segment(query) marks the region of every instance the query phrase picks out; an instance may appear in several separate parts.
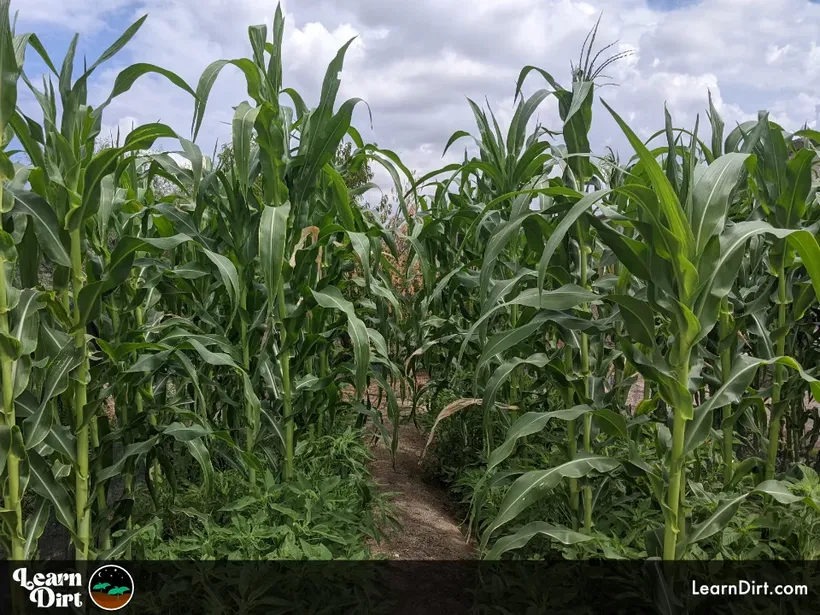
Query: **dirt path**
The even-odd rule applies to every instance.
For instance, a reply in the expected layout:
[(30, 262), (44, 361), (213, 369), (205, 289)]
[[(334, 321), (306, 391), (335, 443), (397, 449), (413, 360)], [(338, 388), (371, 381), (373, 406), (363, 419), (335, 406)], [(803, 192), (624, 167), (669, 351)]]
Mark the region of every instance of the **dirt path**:
[[(473, 544), (468, 544), (459, 527), (460, 520), (455, 513), (453, 502), (447, 493), (428, 476), (419, 461), (426, 437), (412, 423), (400, 425), (399, 442), (394, 469), (389, 451), (380, 438), (373, 448), (374, 458), (370, 467), (373, 476), (381, 491), (395, 494), (392, 500), (401, 528), (390, 533), (387, 539), (371, 546), (373, 552), (394, 560), (457, 560), (476, 559), (475, 550)], [(374, 391), (373, 399), (379, 395)]]
[[(476, 558), (475, 544), (467, 542), (460, 528), (460, 518), (450, 497), (445, 490), (426, 474), (423, 466), (419, 465), (419, 459), (425, 445), (427, 433), (420, 433), (413, 423), (400, 425), (398, 447), (394, 469), (389, 451), (380, 437), (372, 448), (375, 457), (370, 466), (372, 474), (381, 491), (395, 494), (392, 501), (402, 528), (392, 532), (387, 539), (378, 544), (371, 543), (372, 551), (389, 559), (421, 561), (430, 560), (467, 560)], [(629, 405), (634, 408), (643, 397), (643, 380), (639, 377), (629, 393)], [(378, 399), (378, 388), (374, 385), (370, 392), (371, 399)], [(403, 416), (410, 412), (409, 403), (401, 402)], [(385, 408), (381, 408), (384, 422), (388, 424)]]
[[(397, 602), (392, 615), (428, 615), (442, 613), (453, 615), (472, 612), (466, 607), (473, 602), (467, 590), (471, 579), (467, 568), (454, 562), (476, 559), (477, 555), (472, 541), (468, 544), (459, 527), (459, 520), (453, 503), (447, 492), (425, 473), (425, 468), (418, 463), (427, 438), (411, 423), (399, 427), (399, 442), (394, 466), (390, 452), (380, 437), (372, 447), (375, 458), (369, 466), (380, 491), (392, 493), (392, 505), (401, 527), (392, 531), (381, 543), (372, 542), (370, 546), (374, 556), (388, 559), (395, 568), (395, 574), (388, 573), (384, 580), (392, 599)], [(401, 402), (401, 415), (409, 414), (409, 405)], [(384, 420), (390, 430), (385, 409), (381, 409)]]

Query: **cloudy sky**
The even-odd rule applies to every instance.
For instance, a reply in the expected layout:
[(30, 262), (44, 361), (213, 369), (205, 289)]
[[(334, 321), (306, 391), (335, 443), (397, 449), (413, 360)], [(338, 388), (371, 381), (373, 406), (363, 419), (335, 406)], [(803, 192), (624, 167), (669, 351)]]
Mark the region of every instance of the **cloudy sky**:
[[(443, 160), (440, 154), (449, 136), (458, 129), (474, 129), (466, 97), (490, 104), (503, 124), (511, 117), (516, 76), (524, 65), (533, 64), (549, 71), (563, 84), (570, 84), (570, 60), (576, 61), (585, 36), (603, 9), (598, 41), (602, 44), (618, 41), (614, 50), (634, 49), (634, 55), (605, 71), (620, 87), (606, 87), (597, 92), (644, 137), (662, 126), (665, 101), (677, 126), (692, 127), (697, 113), (704, 121), (708, 89), (729, 128), (766, 108), (787, 129), (799, 129), (804, 122), (817, 128), (820, 103), (820, 4), (815, 0), (314, 0), (284, 0), (286, 23), (284, 50), (285, 85), (297, 89), (309, 105), (315, 105), (325, 68), (339, 47), (355, 35), (342, 75), (341, 97), (361, 97), (369, 103), (373, 116), (372, 130), (363, 106), (353, 119), (366, 139), (398, 152), (410, 168), (422, 173), (460, 156), (458, 147)], [(150, 62), (173, 70), (194, 87), (203, 69), (214, 60), (249, 56), (248, 25), (272, 22), (275, 0), (12, 0), (12, 10), (20, 9), (17, 32), (36, 31), (58, 64), (74, 32), (79, 32), (78, 62), (84, 53), (92, 62), (129, 24), (147, 12), (150, 16), (135, 39), (99, 72), (88, 94), (93, 105), (106, 97), (118, 71), (132, 62)], [(104, 121), (110, 130), (161, 120), (188, 137), (193, 105), (191, 98), (160, 79), (145, 78), (111, 105)], [(226, 67), (212, 93), (198, 142), (205, 152), (230, 138), (231, 108), (248, 97), (239, 72)], [(604, 108), (596, 102), (592, 149), (611, 145), (626, 159), (631, 152)], [(555, 100), (547, 99), (538, 117), (549, 128), (560, 128)], [(44, 70), (30, 51), (25, 72), (34, 77)], [(21, 91), (20, 105), (38, 117), (32, 97)], [(533, 75), (527, 86), (530, 91), (545, 86)]]

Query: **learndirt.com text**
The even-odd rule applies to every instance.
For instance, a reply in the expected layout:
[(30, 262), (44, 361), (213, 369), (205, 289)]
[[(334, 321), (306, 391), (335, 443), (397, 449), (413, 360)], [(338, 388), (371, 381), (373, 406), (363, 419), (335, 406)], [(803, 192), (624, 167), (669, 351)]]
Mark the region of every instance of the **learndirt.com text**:
[(765, 596), (808, 596), (808, 586), (797, 584), (771, 584), (767, 582), (760, 583), (752, 581), (741, 580), (733, 584), (699, 584), (692, 580), (692, 595), (735, 595), (740, 596), (744, 595)]

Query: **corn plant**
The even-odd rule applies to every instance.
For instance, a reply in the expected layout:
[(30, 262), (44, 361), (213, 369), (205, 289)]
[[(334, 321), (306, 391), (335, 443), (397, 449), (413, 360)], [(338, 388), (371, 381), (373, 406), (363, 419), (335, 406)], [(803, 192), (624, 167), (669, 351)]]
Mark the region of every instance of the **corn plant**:
[[(262, 333), (256, 365), (248, 368), (265, 380), (273, 405), (271, 410), (280, 415), (283, 426), (284, 476), (290, 479), (294, 474), (297, 409), (311, 399), (302, 419), (323, 422), (333, 420), (334, 405), (341, 401), (336, 379), (348, 380), (354, 387), (356, 400), (363, 396), (370, 373), (387, 389), (392, 415), (397, 424), (397, 405), (381, 373), (370, 365), (380, 361), (394, 371), (383, 335), (365, 325), (361, 310), (341, 292), (348, 288), (354, 301), (363, 301), (368, 295), (381, 305), (398, 303), (380, 271), (382, 230), (368, 223), (355, 206), (338, 170), (331, 163), (345, 134), (351, 134), (357, 146), (353, 159), (364, 157), (368, 151), (349, 122), (357, 99), (347, 101), (334, 111), (340, 72), (349, 41), (328, 67), (318, 107), (309, 110), (296, 92), (281, 86), (281, 43), (284, 24), (281, 9), (276, 11), (272, 43), (266, 43), (266, 27), (257, 25), (248, 30), (254, 58), (215, 62), (206, 69), (197, 89), (198, 100), (194, 120), (195, 136), (203, 116), (208, 95), (218, 72), (229, 63), (243, 70), (254, 106), (246, 102), (237, 107), (233, 125), (233, 185), (226, 193), (229, 206), (244, 213), (221, 226), (238, 238), (229, 244), (242, 273), (239, 291), (242, 335), (246, 336), (249, 321)], [(354, 352), (345, 359), (333, 352), (333, 342), (344, 322)], [(256, 312), (245, 314), (248, 286), (256, 274), (263, 282), (264, 295), (253, 302)], [(355, 258), (362, 277), (350, 278), (347, 274)], [(295, 108), (285, 107), (279, 99), (283, 93), (291, 98)]]
[[(731, 289), (748, 239), (758, 235), (770, 235), (787, 241), (802, 255), (802, 261), (817, 291), (817, 242), (809, 231), (798, 229), (783, 230), (755, 220), (726, 224), (728, 208), (737, 195), (750, 196), (741, 186), (756, 159), (746, 150), (717, 157), (700, 175), (694, 175), (696, 135), (679, 174), (675, 166), (678, 151), (670, 139), (666, 174), (653, 155), (613, 110), (609, 109), (638, 154), (638, 162), (632, 169), (632, 180), (617, 188), (595, 191), (578, 199), (560, 225), (566, 228), (585, 215), (599, 233), (601, 239), (644, 286), (639, 296), (627, 295), (610, 297), (618, 305), (631, 339), (619, 341), (622, 351), (641, 374), (657, 388), (660, 397), (672, 410), (671, 444), (663, 474), (633, 460), (629, 461), (648, 472), (666, 521), (663, 537), (663, 558), (676, 559), (698, 536), (686, 538), (684, 521), (685, 459), (707, 438), (713, 408), (738, 400), (760, 364), (792, 367), (816, 389), (816, 382), (791, 357), (777, 356), (763, 360), (741, 355), (719, 389), (696, 410), (692, 393), (701, 387), (699, 374), (704, 357), (700, 354), (700, 343), (716, 324), (720, 305)], [(513, 485), (491, 530), (509, 520), (526, 504), (528, 494), (553, 484), (550, 470), (526, 474)], [(634, 228), (643, 243), (616, 230), (600, 215), (586, 213), (593, 205), (613, 193), (626, 196), (626, 209), (614, 219), (618, 225)], [(668, 334), (659, 338), (655, 322), (660, 319)], [(745, 145), (750, 152), (754, 146), (754, 132)], [(769, 482), (758, 488), (765, 492), (775, 489)], [(524, 536), (519, 534), (510, 540), (519, 542)], [(669, 476), (662, 492), (663, 476)], [(733, 501), (737, 506), (744, 496)]]
[[(15, 412), (25, 417), (22, 428), (32, 491), (46, 502), (33, 523), (42, 531), (42, 520), (47, 519), (49, 505), (54, 507), (57, 519), (70, 530), (78, 559), (87, 559), (95, 548), (91, 514), (98, 515), (99, 549), (111, 555), (125, 548), (127, 537), (112, 551), (109, 530), (106, 482), (119, 473), (123, 463), (133, 456), (148, 453), (158, 438), (147, 433), (143, 441), (129, 443), (116, 463), (111, 460), (112, 444), (124, 433), (99, 434), (109, 424), (97, 417), (110, 390), (92, 376), (107, 373), (89, 347), (88, 327), (95, 331), (104, 304), (129, 277), (136, 253), (167, 249), (178, 242), (124, 237), (110, 249), (106, 232), (119, 179), (129, 164), (129, 155), (149, 147), (158, 138), (176, 136), (171, 128), (157, 123), (136, 128), (120, 145), (96, 151), (103, 112), (113, 98), (124, 93), (144, 74), (157, 73), (193, 95), (193, 91), (175, 74), (147, 63), (124, 68), (115, 80), (111, 95), (96, 109), (86, 103), (87, 84), (95, 70), (127, 44), (145, 21), (142, 17), (76, 79), (72, 81), (77, 36), (73, 38), (59, 73), (37, 38), (27, 35), (15, 39), (19, 53), (18, 65), (6, 66), (5, 83), (19, 73), (40, 105), (44, 117), (41, 125), (9, 104), (9, 122), (33, 165), (6, 186), (18, 245), (25, 249), (26, 270), (20, 278), (31, 287), (25, 294), (31, 304), (31, 319), (26, 347), (37, 351), (36, 364), (23, 360)], [(58, 81), (59, 108), (52, 79), (46, 76), (39, 91), (20, 69), (26, 43), (36, 49)], [(43, 258), (53, 266), (51, 289), (43, 287), (35, 274)], [(49, 458), (56, 462), (55, 470), (47, 464)], [(114, 346), (98, 340), (109, 351)], [(99, 251), (95, 254), (88, 249), (95, 245)], [(35, 365), (37, 371), (23, 373)]]
[[(580, 528), (579, 479), (607, 472), (646, 479), (664, 517), (663, 530), (647, 538), (647, 549), (670, 560), (682, 556), (698, 542), (717, 532), (750, 493), (764, 494), (779, 502), (794, 502), (768, 471), (756, 488), (731, 498), (704, 522), (687, 528), (687, 465), (700, 476), (702, 446), (711, 433), (714, 410), (720, 409), (725, 489), (733, 491), (756, 466), (753, 458), (734, 465), (735, 424), (753, 408), (763, 408), (767, 390), (747, 390), (759, 365), (775, 367), (769, 438), (763, 440), (772, 460), (777, 449), (785, 368), (794, 369), (789, 398), (793, 401), (809, 390), (817, 397), (817, 380), (775, 343), (758, 313), (759, 333), (770, 350), (759, 358), (740, 353), (741, 327), (748, 328), (749, 314), (736, 309), (740, 294), (750, 292), (737, 281), (742, 269), (767, 265), (758, 255), (779, 254), (769, 243), (787, 247), (799, 301), (794, 322), (804, 316), (818, 288), (818, 246), (812, 230), (803, 225), (814, 192), (809, 183), (814, 152), (798, 151), (790, 160), (780, 127), (770, 128), (766, 117), (733, 130), (723, 143), (723, 123), (711, 105), (712, 148), (706, 146), (695, 131), (675, 129), (667, 112), (665, 129), (650, 138), (666, 137), (667, 147), (652, 150), (607, 106), (637, 154), (625, 167), (613, 156), (596, 162), (588, 143), (595, 79), (600, 75), (585, 41), (586, 59), (574, 70), (572, 90), (563, 89), (549, 73), (527, 66), (519, 78), (517, 95), (526, 76), (534, 71), (546, 79), (559, 101), (565, 147), (551, 147), (543, 140), (553, 133), (537, 130), (526, 143), (533, 156), (532, 174), (517, 184), (506, 179), (515, 165), (514, 146), (506, 153), (500, 130), (473, 104), (481, 138), (476, 140), (481, 158), (435, 172), (453, 174), (436, 185), (432, 214), (442, 219), (431, 238), (443, 237), (438, 230), (457, 219), (465, 229), (462, 247), (435, 283), (425, 277), (430, 298), (422, 305), (440, 307), (454, 324), (461, 322), (439, 300), (447, 287), (479, 303), (475, 317), (462, 309), (467, 328), (447, 327), (419, 342), (415, 357), (461, 341), (458, 362), (476, 370), (476, 395), (483, 387), (488, 478), (476, 488), (472, 514), (481, 507), (486, 489), (510, 485), (495, 517), (484, 529), (483, 546), (497, 529), (519, 517), (524, 510), (569, 478), (569, 525)], [(526, 438), (545, 429), (554, 419), (568, 420), (566, 451), (561, 462), (550, 469), (494, 473)], [(503, 444), (495, 449), (490, 413), (504, 383), (513, 380), (507, 399), (541, 399), (546, 387), (564, 390), (565, 409), (530, 412), (513, 421)], [(593, 526), (593, 481), (583, 484), (585, 537), (551, 521), (535, 522), (498, 541), (488, 555), (496, 557), (542, 533), (568, 545), (590, 540)], [(620, 407), (636, 370), (645, 380), (644, 399), (635, 417)], [(444, 258), (448, 249), (429, 241), (411, 244), (422, 263)], [(642, 459), (638, 444), (652, 433), (661, 463), (653, 465)], [(605, 434), (607, 443), (621, 442), (627, 454), (619, 459), (594, 453)], [(488, 241), (477, 260), (468, 241), (486, 230)], [(794, 218), (767, 224), (762, 218), (775, 215), (779, 208), (794, 208)], [(520, 392), (511, 373), (528, 374), (530, 392)], [(669, 408), (669, 422), (647, 423), (647, 415)], [(471, 406), (467, 399), (445, 408), (440, 419)], [(575, 420), (583, 416), (583, 451), (578, 451)], [(521, 110), (543, 99), (540, 93), (520, 106), (509, 135), (513, 135)], [(785, 316), (779, 317), (775, 334), (785, 336)], [(501, 363), (493, 375), (482, 372), (495, 361)], [(563, 170), (562, 176), (545, 177), (551, 167)], [(481, 353), (467, 352), (477, 336)], [(765, 288), (754, 286), (755, 297), (766, 298)], [(505, 264), (501, 279), (495, 281), (499, 263)], [(482, 268), (472, 277), (468, 272), (480, 262)], [(537, 195), (540, 207), (529, 204)], [(516, 285), (528, 286), (514, 295)], [(468, 134), (460, 131), (449, 142)], [(449, 190), (460, 179), (457, 193)]]

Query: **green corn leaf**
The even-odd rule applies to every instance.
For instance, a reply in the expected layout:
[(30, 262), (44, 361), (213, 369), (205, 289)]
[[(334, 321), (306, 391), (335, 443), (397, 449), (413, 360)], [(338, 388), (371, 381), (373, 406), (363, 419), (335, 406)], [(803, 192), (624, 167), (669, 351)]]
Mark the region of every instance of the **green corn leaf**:
[(76, 438), (71, 430), (68, 426), (55, 424), (51, 428), (43, 442), (48, 446), (71, 462), (76, 463)]
[[(508, 131), (507, 142), (507, 153), (508, 157), (514, 157), (518, 155), (525, 144), (525, 134), (528, 123), (539, 106), (551, 93), (549, 90), (541, 89), (534, 93), (530, 98), (525, 101), (521, 101), (515, 112)], [(463, 136), (469, 136), (466, 132)], [(451, 143), (453, 139), (451, 136)]]
[(729, 291), (739, 267), (743, 249), (751, 238), (764, 234), (787, 240), (801, 256), (803, 265), (807, 269), (817, 296), (820, 297), (820, 246), (809, 231), (800, 229), (782, 229), (776, 228), (763, 221), (745, 221), (732, 225), (720, 236), (720, 256), (709, 268), (711, 273), (701, 286), (696, 301), (694, 313), (702, 323), (702, 331), (705, 335), (714, 323), (717, 315), (717, 304)]
[(741, 503), (752, 494), (762, 494), (770, 497), (779, 503), (787, 505), (803, 502), (817, 510), (817, 503), (809, 497), (794, 495), (783, 482), (772, 480), (768, 480), (762, 482), (750, 492), (721, 501), (713, 513), (704, 521), (691, 527), (686, 534), (686, 540), (677, 545), (677, 552), (678, 558), (682, 557), (691, 545), (715, 535), (726, 527), (737, 512)]
[(588, 215), (587, 219), (596, 229), (605, 245), (612, 250), (632, 275), (642, 280), (649, 281), (651, 277), (648, 261), (648, 254), (649, 248), (646, 243), (638, 241), (615, 230), (594, 215)]
[(177, 232), (189, 236), (200, 245), (211, 250), (214, 248), (212, 241), (201, 233), (196, 224), (188, 214), (176, 208), (166, 204), (159, 204), (155, 209), (171, 221)]
[(68, 252), (61, 238), (60, 226), (55, 213), (44, 199), (34, 192), (18, 191), (6, 187), (5, 191), (12, 195), (15, 203), (14, 210), (28, 216), (33, 224), (38, 240), (43, 251), (54, 263), (67, 267), (71, 264)]
[(542, 431), (552, 418), (568, 421), (574, 420), (587, 413), (594, 412), (593, 408), (587, 405), (579, 405), (568, 409), (548, 412), (527, 412), (515, 421), (508, 432), (504, 443), (490, 453), (487, 464), (487, 473), (491, 471), (512, 454), (516, 443), (520, 438)]
[(482, 303), (485, 301), (496, 261), (512, 239), (518, 237), (520, 228), (524, 221), (533, 216), (540, 215), (540, 212), (523, 212), (523, 213), (510, 219), (499, 227), (495, 231), (488, 242), (481, 268), (480, 279), (480, 292), (479, 299)]
[(13, 36), (9, 19), (9, 8), (10, 0), (0, 0), (0, 130), (4, 129), (10, 123), (17, 104), (17, 84), (22, 67), (18, 65)]
[(192, 134), (192, 141), (196, 141), (197, 136), (203, 120), (208, 99), (212, 88), (221, 70), (228, 65), (232, 65), (240, 69), (246, 78), (248, 95), (260, 106), (264, 102), (261, 97), (262, 78), (258, 68), (250, 59), (243, 58), (234, 60), (219, 60), (212, 63), (203, 72), (196, 89), (195, 96), (195, 104), (191, 130)]
[(620, 461), (605, 456), (585, 455), (546, 470), (539, 470), (526, 472), (513, 483), (500, 505), (498, 515), (488, 527), (482, 539), (482, 546), (486, 546), (487, 542), (493, 533), (502, 526), (516, 518), (521, 512), (540, 499), (561, 482), (562, 478), (581, 478), (594, 471), (604, 473), (611, 472), (620, 466)]
[(356, 391), (358, 396), (363, 395), (366, 388), (367, 375), (370, 364), (370, 355), (369, 338), (367, 332), (367, 328), (364, 323), (356, 314), (353, 304), (342, 296), (341, 292), (336, 287), (327, 287), (320, 291), (310, 289), (320, 307), (342, 311), (348, 318), (348, 331), (353, 345), (355, 362), (356, 384)]
[(39, 501), (34, 513), (26, 517), (24, 530), (25, 534), (24, 552), (27, 559), (34, 559), (38, 548), (38, 542), (44, 531), (51, 514), (51, 502), (45, 498)]
[(583, 215), (596, 203), (613, 191), (609, 190), (599, 190), (588, 194), (579, 199), (560, 221), (546, 243), (545, 247), (540, 259), (538, 271), (538, 289), (543, 288), (547, 268), (551, 259), (557, 248), (563, 240), (566, 234), (579, 218)]
[(253, 442), (255, 442), (261, 428), (261, 401), (255, 392), (250, 378), (246, 372), (242, 371), (241, 376), (243, 383), (243, 393), (246, 410), (246, 419), (252, 435), (250, 448), (253, 449)]
[(137, 150), (148, 149), (160, 138), (176, 138), (176, 133), (166, 125), (158, 123), (152, 123), (137, 127), (128, 134), (122, 147), (104, 149), (95, 155), (85, 168), (84, 172), (82, 201), (79, 205), (70, 209), (65, 218), (64, 228), (69, 231), (77, 229), (84, 222), (96, 213), (100, 204), (101, 183), (104, 177), (113, 171), (118, 161), (123, 154)]
[(325, 165), (324, 171), (330, 179), (334, 194), (338, 212), (341, 219), (340, 221), (344, 229), (350, 232), (354, 230), (355, 226), (355, 222), (351, 205), (349, 192), (341, 175), (330, 165)]
[(792, 504), (804, 500), (803, 497), (793, 494), (784, 483), (776, 480), (767, 480), (762, 482), (755, 487), (754, 492), (761, 493), (771, 497), (778, 502), (782, 504)]
[(647, 172), (658, 197), (659, 202), (667, 222), (674, 235), (681, 244), (684, 250), (684, 257), (693, 254), (694, 244), (694, 237), (678, 198), (663, 171), (655, 158), (637, 136), (622, 119), (606, 102), (602, 100), (602, 103), (613, 117), (637, 153)]
[(187, 442), (194, 439), (208, 436), (214, 432), (210, 427), (198, 424), (186, 425), (180, 422), (173, 422), (166, 427), (163, 431), (164, 434), (172, 437), (176, 440), (182, 442)]
[(489, 338), (484, 346), (482, 353), (476, 365), (476, 372), (479, 373), (492, 358), (515, 346), (525, 340), (529, 339), (550, 320), (548, 312), (541, 312), (528, 323), (521, 326), (498, 333)]
[(46, 439), (52, 426), (53, 416), (49, 403), (50, 400), (64, 392), (68, 387), (70, 374), (84, 359), (72, 342), (66, 344), (48, 365), (39, 406), (32, 415), (23, 421), (23, 428), (26, 435), (26, 449), (33, 449)]
[(209, 451), (202, 439), (193, 439), (185, 443), (188, 449), (191, 454), (199, 464), (202, 470), (203, 481), (203, 485), (206, 493), (211, 493), (213, 482), (214, 470)]
[(483, 403), (483, 407), (486, 409), (490, 408), (495, 402), (496, 396), (500, 387), (506, 382), (516, 368), (522, 365), (530, 365), (542, 368), (550, 361), (544, 353), (537, 353), (525, 358), (515, 358), (509, 361), (504, 362), (495, 370), (484, 388)]
[(232, 367), (238, 370), (240, 368), (228, 354), (222, 353), (216, 353), (212, 352), (203, 346), (201, 342), (194, 338), (189, 338), (188, 342), (207, 364), (215, 366), (227, 366)]
[(286, 203), (278, 207), (266, 207), (262, 212), (259, 229), (259, 251), (260, 267), (268, 291), (269, 309), (273, 312), (283, 273), (287, 236), (288, 222), (290, 211), (290, 204)]
[(24, 33), (24, 34), (16, 36), (14, 41), (18, 67), (22, 67), (24, 63), (26, 47), (31, 46), (55, 76), (59, 75), (50, 57), (38, 36), (34, 33)]
[(807, 200), (812, 189), (812, 175), (817, 153), (811, 149), (801, 149), (786, 165), (786, 188), (780, 195), (776, 203), (778, 209), (782, 210), (782, 215), (778, 215), (784, 227), (793, 228), (799, 225), (806, 214)]
[(150, 521), (135, 528), (127, 531), (118, 536), (117, 544), (108, 550), (100, 552), (97, 556), (98, 561), (111, 561), (122, 557), (126, 552), (129, 546), (135, 538), (160, 522), (160, 518), (155, 518)]
[(20, 342), (20, 355), (28, 355), (34, 353), (37, 347), (39, 324), (38, 312), (44, 306), (39, 300), (41, 292), (31, 289), (24, 289), (21, 293), (19, 302), (12, 312), (12, 327), (11, 336)]
[(127, 461), (132, 457), (139, 457), (143, 455), (147, 455), (156, 445), (161, 436), (157, 435), (146, 440), (126, 446), (113, 465), (108, 466), (100, 470), (96, 475), (96, 480), (101, 483), (119, 475), (122, 471)]
[(369, 288), (371, 284), (370, 244), (368, 237), (363, 233), (348, 231), (347, 235), (350, 239), (351, 245), (359, 258), (362, 266), (366, 287)]
[[(390, 438), (383, 441), (391, 452), (391, 458), (395, 460), (397, 449), (399, 443), (400, 413), (398, 402), (394, 391), (385, 378), (381, 373), (374, 372), (374, 378), (385, 393), (387, 397), (388, 416), (393, 428), (393, 432)], [(385, 428), (382, 434), (383, 438), (386, 433)], [(423, 450), (422, 457), (425, 454)]]
[[(180, 77), (176, 73), (152, 64), (146, 63), (136, 63), (120, 71), (115, 79), (112, 91), (106, 100), (101, 106), (103, 108), (109, 104), (114, 98), (128, 91), (139, 78), (147, 74), (156, 74), (164, 77), (173, 84), (195, 97), (196, 94), (190, 86)], [(99, 115), (101, 110), (98, 106), (97, 112)]]
[(353, 111), (357, 104), (364, 101), (360, 99), (351, 99), (342, 104), (338, 112), (315, 128), (317, 135), (315, 139), (309, 140), (303, 165), (300, 169), (297, 182), (297, 202), (303, 199), (309, 190), (313, 189), (320, 170), (329, 163), (337, 151), (340, 143), (349, 130)]
[[(494, 306), (488, 306), (488, 310), (481, 315), (473, 324), (465, 336), (459, 355), (459, 363), (467, 346), (474, 336), (477, 329), (494, 314), (503, 308), (513, 305), (519, 305), (539, 308), (543, 310), (563, 310), (570, 309), (584, 303), (589, 303), (600, 298), (596, 294), (575, 284), (568, 284), (554, 290), (539, 292), (539, 289), (525, 289), (514, 298), (504, 303)], [(545, 322), (549, 315), (542, 312), (532, 322), (525, 326), (539, 324)]]
[(680, 557), (688, 546), (710, 537), (721, 531), (735, 515), (740, 505), (748, 496), (748, 493), (722, 501), (718, 506), (712, 515), (702, 522), (694, 525), (687, 530), (686, 537), (686, 541), (678, 544), (677, 549)]
[(738, 185), (745, 177), (749, 164), (756, 160), (748, 154), (730, 153), (719, 158), (709, 165), (695, 184), (692, 196), (692, 204), (691, 225), (694, 236), (696, 254), (702, 254), (708, 240), (722, 231), (732, 196)]
[(0, 473), (4, 472), (7, 462), (8, 456), (12, 454), (21, 459), (26, 458), (26, 452), (21, 431), (18, 426), (9, 427), (8, 425), (0, 425)]
[(63, 486), (55, 478), (51, 469), (43, 458), (32, 450), (28, 450), (28, 461), (31, 487), (33, 491), (53, 505), (56, 519), (72, 532), (76, 530), (76, 519), (70, 496)]
[(511, 535), (499, 539), (483, 559), (488, 560), (499, 559), (501, 555), (511, 550), (522, 548), (536, 535), (544, 535), (566, 545), (592, 540), (592, 536), (585, 535), (560, 525), (555, 525), (541, 521), (534, 521), (524, 526)]
[(742, 397), (751, 383), (760, 366), (780, 364), (795, 370), (803, 380), (809, 384), (813, 395), (815, 399), (820, 399), (820, 381), (804, 371), (798, 362), (792, 358), (785, 356), (764, 360), (746, 355), (739, 355), (733, 359), (732, 370), (719, 389), (694, 411), (694, 420), (687, 422), (684, 446), (684, 455), (692, 452), (708, 437), (711, 427), (712, 413), (715, 409), (733, 404)]
[(215, 266), (222, 280), (225, 289), (233, 305), (238, 307), (239, 284), (238, 273), (234, 264), (226, 257), (203, 247), (204, 254)]
[(649, 303), (628, 295), (613, 295), (606, 296), (606, 299), (615, 303), (620, 307), (621, 314), (630, 337), (639, 343), (649, 347), (654, 347), (656, 335), (655, 328), (655, 316)]
[(236, 109), (232, 122), (233, 150), (237, 176), (242, 193), (246, 198), (250, 183), (251, 152), (253, 141), (253, 131), (255, 122), (260, 111), (260, 107), (251, 107), (248, 103), (243, 101)]
[(136, 34), (142, 26), (148, 16), (143, 14), (139, 19), (126, 29), (126, 30), (112, 45), (108, 47), (92, 65), (86, 71), (84, 76), (90, 75), (94, 70), (117, 54), (121, 50), (125, 47)]

